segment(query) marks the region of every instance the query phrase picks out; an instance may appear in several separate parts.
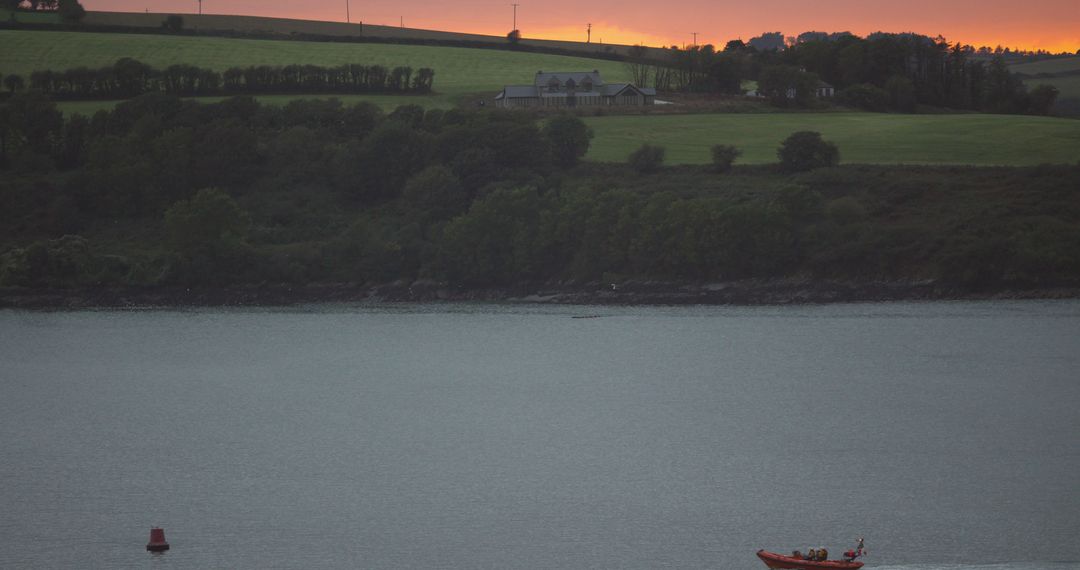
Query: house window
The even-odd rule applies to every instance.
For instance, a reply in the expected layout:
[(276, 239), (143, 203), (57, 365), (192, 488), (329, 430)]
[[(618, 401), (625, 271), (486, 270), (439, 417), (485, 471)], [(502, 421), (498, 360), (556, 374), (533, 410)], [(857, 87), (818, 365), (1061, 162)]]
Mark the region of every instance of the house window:
[(585, 91), (589, 91), (590, 93), (593, 89), (593, 84), (591, 80), (587, 78), (582, 81), (581, 87)]

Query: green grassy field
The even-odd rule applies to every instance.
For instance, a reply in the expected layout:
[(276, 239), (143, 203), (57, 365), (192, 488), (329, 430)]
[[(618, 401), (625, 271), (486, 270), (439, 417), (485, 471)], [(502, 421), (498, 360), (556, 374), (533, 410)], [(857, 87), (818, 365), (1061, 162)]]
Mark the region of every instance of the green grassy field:
[(814, 130), (838, 145), (843, 163), (1014, 165), (1031, 165), (1043, 163), (1075, 163), (1080, 160), (1080, 121), (1042, 117), (970, 114), (956, 115), (898, 115), (863, 113), (789, 114), (767, 114), (684, 115), (591, 117), (586, 120), (596, 134), (587, 158), (596, 161), (625, 161), (629, 153), (645, 142), (662, 145), (667, 149), (667, 164), (700, 164), (710, 162), (710, 146), (717, 144), (734, 145), (743, 151), (740, 163), (769, 163), (777, 161), (776, 150), (782, 140), (795, 131)]
[(1024, 80), (1029, 89), (1042, 84), (1054, 85), (1059, 91), (1059, 98), (1080, 98), (1080, 75), (1071, 75), (1067, 76), (1030, 78)]
[(1027, 63), (1012, 65), (1008, 67), (1013, 72), (1031, 75), (1044, 73), (1055, 74), (1066, 72), (1080, 72), (1080, 55), (1075, 57), (1059, 58)]
[(1010, 66), (1011, 71), (1028, 75), (1045, 74), (1054, 74), (1054, 77), (1031, 77), (1024, 79), (1027, 86), (1032, 88), (1040, 84), (1052, 85), (1058, 88), (1061, 98), (1080, 98), (1080, 56), (1062, 58)]
[(537, 71), (600, 70), (606, 81), (629, 81), (629, 76), (622, 63), (596, 59), (485, 49), (386, 44), (362, 44), (153, 35), (0, 30), (0, 73), (17, 73), (26, 76), (32, 71), (42, 69), (61, 70), (79, 66), (96, 67), (110, 65), (122, 57), (132, 57), (158, 68), (181, 63), (221, 70), (234, 66), (304, 64), (335, 65), (350, 63), (379, 64), (390, 67), (407, 65), (414, 68), (429, 67), (436, 71), (434, 88), (442, 97), (431, 98), (432, 103), (447, 104), (447, 97), (470, 93), (489, 92), (493, 94), (507, 84), (531, 83)]
[(32, 12), (16, 11), (0, 8), (0, 21), (9, 21), (14, 20), (21, 23), (38, 24), (55, 24), (63, 22), (60, 16), (57, 12)]

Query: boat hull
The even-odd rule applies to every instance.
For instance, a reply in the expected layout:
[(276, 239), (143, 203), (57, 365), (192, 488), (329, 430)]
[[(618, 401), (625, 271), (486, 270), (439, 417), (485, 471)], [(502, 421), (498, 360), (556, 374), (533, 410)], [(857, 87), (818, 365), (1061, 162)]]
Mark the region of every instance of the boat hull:
[(777, 570), (855, 570), (862, 567), (864, 563), (856, 561), (850, 562), (836, 560), (820, 561), (809, 561), (770, 552), (759, 550), (756, 555), (770, 568)]

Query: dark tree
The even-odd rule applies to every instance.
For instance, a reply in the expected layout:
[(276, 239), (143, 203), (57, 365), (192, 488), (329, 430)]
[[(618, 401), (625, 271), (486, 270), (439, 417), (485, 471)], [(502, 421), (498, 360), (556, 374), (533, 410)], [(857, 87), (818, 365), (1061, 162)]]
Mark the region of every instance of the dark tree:
[(785, 46), (785, 40), (782, 32), (767, 32), (757, 37), (751, 38), (748, 43), (749, 46), (759, 51), (774, 51), (783, 50)]
[(893, 109), (904, 112), (915, 112), (917, 104), (916, 92), (913, 82), (907, 77), (900, 75), (894, 75), (888, 79), (884, 88), (888, 95), (890, 105)]
[(587, 152), (590, 145), (590, 140), (593, 136), (593, 131), (578, 117), (571, 115), (561, 115), (551, 118), (543, 129), (543, 133), (549, 140), (555, 162), (560, 166), (565, 168), (574, 167)]
[(1059, 95), (1059, 91), (1054, 85), (1041, 84), (1032, 89), (1029, 95), (1029, 113), (1040, 115), (1049, 115)]
[(39, 93), (27, 92), (13, 95), (8, 101), (6, 105), (0, 106), (0, 160), (13, 157), (25, 151), (45, 157), (52, 155), (62, 134), (63, 124), (63, 116), (54, 103)]
[(759, 92), (766, 97), (774, 104), (780, 106), (796, 105), (805, 106), (810, 104), (814, 97), (814, 90), (818, 82), (817, 76), (803, 71), (794, 66), (782, 65), (765, 67), (761, 72), (759, 78)]
[(723, 51), (727, 53), (737, 52), (741, 52), (746, 51), (747, 47), (746, 43), (739, 39), (731, 40), (726, 43)]
[(85, 16), (86, 12), (84, 8), (78, 0), (58, 0), (57, 5), (57, 9), (64, 21), (71, 22), (80, 22)]
[(518, 44), (521, 38), (521, 34), (520, 31), (515, 29), (508, 33), (507, 36), (508, 42), (513, 45)]
[(889, 92), (870, 84), (857, 84), (848, 87), (840, 91), (836, 97), (836, 101), (840, 104), (850, 107), (862, 109), (870, 111), (881, 112), (887, 110), (889, 103)]
[(399, 106), (387, 116), (389, 119), (399, 121), (414, 129), (419, 127), (423, 123), (425, 114), (424, 108), (416, 104), (407, 104)]
[(733, 146), (727, 145), (714, 145), (711, 149), (711, 153), (714, 170), (721, 173), (728, 172), (732, 167), (735, 160), (742, 154), (740, 150)]
[(781, 169), (786, 172), (798, 172), (807, 171), (819, 168), (836, 166), (839, 161), (839, 152), (835, 144), (823, 140), (820, 133), (811, 131), (801, 131), (793, 134), (784, 140), (778, 151)]
[(651, 145), (646, 143), (630, 154), (628, 160), (629, 165), (636, 171), (642, 174), (655, 172), (662, 166), (665, 155), (665, 148), (661, 146)]
[(448, 167), (437, 165), (426, 168), (408, 180), (404, 187), (402, 196), (412, 218), (425, 225), (431, 222), (449, 219), (468, 208), (470, 197), (463, 188), (460, 181)]

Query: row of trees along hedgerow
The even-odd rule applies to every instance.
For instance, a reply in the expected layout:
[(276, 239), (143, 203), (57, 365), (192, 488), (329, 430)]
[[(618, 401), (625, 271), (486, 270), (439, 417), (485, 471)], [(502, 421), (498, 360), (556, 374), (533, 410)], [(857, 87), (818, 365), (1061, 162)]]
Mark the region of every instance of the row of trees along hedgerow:
[(283, 93), (430, 93), (433, 85), (434, 71), (429, 68), (413, 69), (407, 66), (388, 68), (378, 65), (353, 64), (328, 67), (312, 65), (256, 66), (230, 68), (220, 73), (211, 69), (179, 64), (157, 69), (131, 58), (122, 58), (111, 66), (95, 69), (80, 67), (61, 71), (41, 70), (32, 72), (28, 79), (14, 74), (3, 77), (4, 84), (11, 93), (26, 88), (43, 92), (57, 99), (117, 99), (134, 97), (145, 93), (158, 92), (182, 96)]
[(791, 168), (775, 165), (726, 167), (732, 150), (722, 148), (715, 167), (653, 167), (641, 175), (624, 164), (578, 164), (590, 144), (590, 129), (577, 117), (559, 116), (539, 123), (533, 114), (498, 111), (428, 110), (409, 104), (387, 114), (368, 102), (347, 106), (336, 100), (299, 100), (280, 107), (263, 105), (251, 97), (234, 97), (210, 105), (159, 93), (142, 95), (88, 118), (76, 114), (65, 120), (52, 102), (34, 93), (19, 93), (0, 107), (0, 287), (216, 286), (267, 283), (380, 283), (429, 279), (465, 289), (551, 282), (610, 282), (633, 279), (696, 281), (768, 278), (939, 280), (963, 288), (1060, 284), (1080, 280), (1080, 167), (997, 168), (846, 166), (787, 172), (835, 162), (833, 151), (814, 134), (803, 134)]
[(65, 22), (79, 22), (85, 15), (85, 9), (78, 0), (0, 0), (0, 9), (5, 9), (15, 12), (57, 12)]
[(1020, 77), (1010, 71), (1000, 53), (988, 59), (977, 57), (974, 47), (920, 35), (876, 33), (864, 38), (848, 33), (834, 34), (803, 34), (798, 42), (785, 46), (782, 41), (773, 49), (758, 49), (756, 41), (731, 40), (720, 52), (711, 45), (669, 48), (659, 55), (640, 47), (632, 51), (626, 63), (635, 84), (655, 86), (658, 90), (739, 94), (743, 78), (758, 81), (758, 92), (779, 106), (810, 106), (818, 103), (814, 93), (822, 80), (837, 89), (837, 101), (846, 105), (874, 110), (914, 111), (919, 105), (1000, 113), (1047, 114), (1057, 98), (1057, 89), (1048, 85), (1039, 86), (1029, 91)]

